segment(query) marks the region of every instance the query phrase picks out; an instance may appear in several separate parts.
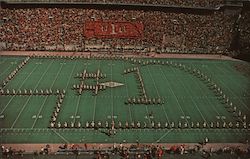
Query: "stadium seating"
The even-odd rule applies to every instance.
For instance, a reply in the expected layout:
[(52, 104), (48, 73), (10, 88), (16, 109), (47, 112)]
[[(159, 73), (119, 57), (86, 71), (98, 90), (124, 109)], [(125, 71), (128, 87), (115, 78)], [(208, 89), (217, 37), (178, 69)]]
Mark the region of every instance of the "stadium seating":
[[(174, 13), (155, 11), (118, 10), (116, 11), (104, 10), (64, 8), (28, 8), (26, 9), (2, 9), (0, 16), (3, 21), (1, 27), (0, 46), (2, 50), (34, 50), (91, 51), (117, 51), (122, 52), (127, 51), (132, 52), (136, 51), (143, 52), (154, 51), (160, 53), (228, 53), (233, 36), (232, 32), (237, 15), (229, 15), (225, 14), (221, 11), (203, 15), (199, 14), (194, 14)], [(114, 41), (109, 38), (87, 38), (85, 34), (86, 33), (85, 26), (88, 21), (98, 21), (104, 22), (110, 21), (114, 23), (121, 22), (134, 24), (135, 21), (143, 24), (143, 31), (141, 37), (133, 38), (123, 38), (116, 37)], [(243, 30), (247, 29), (243, 23), (240, 27), (244, 29), (240, 32), (245, 35), (248, 32)]]

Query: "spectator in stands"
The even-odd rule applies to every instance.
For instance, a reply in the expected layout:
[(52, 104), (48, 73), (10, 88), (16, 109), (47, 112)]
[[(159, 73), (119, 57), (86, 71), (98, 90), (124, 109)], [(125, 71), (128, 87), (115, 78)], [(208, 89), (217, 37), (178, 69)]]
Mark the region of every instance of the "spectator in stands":
[[(78, 51), (86, 49), (89, 46), (103, 46), (103, 48), (111, 46), (111, 50), (117, 47), (126, 48), (132, 46), (135, 51), (135, 46), (140, 46), (149, 50), (159, 50), (165, 52), (170, 52), (174, 50), (178, 52), (219, 53), (229, 53), (229, 49), (233, 35), (232, 30), (237, 16), (231, 15), (227, 15), (222, 12), (216, 12), (204, 15), (196, 14), (172, 13), (156, 11), (119, 10), (114, 11), (104, 10), (66, 8), (30, 8), (26, 9), (1, 9), (0, 14), (0, 19), (4, 20), (0, 28), (0, 48), (3, 50), (67, 50)], [(89, 39), (85, 38), (84, 31), (84, 26), (87, 21), (95, 21), (98, 20), (107, 20), (133, 22), (142, 22), (144, 29), (142, 38), (118, 38), (112, 39), (106, 38), (95, 39), (97, 38)], [(190, 1), (181, 1), (184, 5), (207, 6), (217, 4), (221, 4), (221, 0), (214, 0), (204, 1), (192, 0)], [(146, 1), (148, 2), (130, 0), (127, 2), (138, 2), (158, 4), (165, 3), (178, 4), (180, 1)], [(246, 28), (240, 33), (243, 35), (249, 35), (247, 29), (247, 23), (242, 22), (241, 28)], [(250, 36), (241, 36), (246, 39)]]

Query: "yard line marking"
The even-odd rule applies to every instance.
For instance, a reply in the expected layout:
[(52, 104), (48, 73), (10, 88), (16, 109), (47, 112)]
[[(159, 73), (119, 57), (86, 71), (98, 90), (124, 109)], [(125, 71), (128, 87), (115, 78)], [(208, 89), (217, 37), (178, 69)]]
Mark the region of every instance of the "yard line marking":
[(71, 72), (68, 80), (66, 85), (66, 89), (65, 89), (66, 91), (69, 85), (69, 83), (72, 78), (73, 73), (76, 67), (77, 62), (76, 60), (73, 68)]
[[(70, 80), (72, 79), (73, 73), (76, 67), (76, 64), (79, 62), (75, 61), (74, 66), (71, 71), (69, 78), (66, 85), (66, 89), (65, 89), (66, 91), (69, 85)], [(75, 124), (76, 116), (78, 111), (78, 107), (80, 99), (80, 95), (78, 99), (77, 109), (76, 109), (73, 121)], [(86, 70), (86, 67), (85, 68)]]
[[(11, 128), (13, 128), (13, 127), (17, 121), (17, 120), (20, 116), (27, 104), (30, 99), (31, 96), (30, 96), (27, 101), (18, 115), (16, 119), (12, 125)], [(55, 81), (57, 78), (61, 70), (63, 65), (62, 64), (59, 71), (58, 71), (56, 76), (53, 82), (52, 83), (51, 87), (49, 88), (51, 89), (55, 82)], [(39, 83), (37, 83), (34, 90), (38, 87)]]
[[(20, 116), (24, 109), (27, 105), (29, 101), (32, 96), (29, 96), (29, 97), (25, 104), (22, 108), (17, 117), (13, 123), (11, 127), (12, 128), (13, 128)], [(33, 90), (34, 92), (35, 88), (36, 90), (39, 84), (38, 82)], [(55, 80), (54, 80), (52, 84), (53, 87), (54, 84)], [(62, 65), (60, 69), (61, 71), (61, 69), (63, 65)], [(58, 73), (56, 77), (55, 79), (56, 79), (58, 75)], [(37, 66), (39, 66), (38, 64)], [(54, 61), (54, 60), (53, 59), (53, 61)], [(31, 71), (31, 73), (32, 73), (32, 72)], [(51, 87), (50, 86), (50, 88), (51, 88)]]
[[(129, 96), (129, 92), (128, 94), (129, 91), (128, 90), (127, 81), (125, 77), (123, 75), (123, 77), (125, 84), (127, 95), (128, 98)], [(130, 119), (131, 124), (133, 120), (132, 117), (131, 108), (129, 104), (128, 106)], [(123, 67), (125, 70), (125, 65), (123, 60)]]
[[(218, 111), (215, 109), (215, 111), (217, 112), (217, 115), (222, 116), (221, 114), (218, 113)], [(224, 86), (228, 88), (223, 82), (221, 82)], [(223, 122), (225, 122), (225, 120), (224, 119), (222, 119)], [(243, 121), (240, 118), (237, 118), (240, 119), (241, 122)], [(248, 107), (245, 108), (250, 109)], [(231, 91), (230, 88), (229, 91)], [(210, 72), (207, 68), (208, 71)], [(237, 98), (237, 96), (235, 96)], [(245, 106), (245, 105), (242, 105)], [(219, 79), (218, 80), (219, 80)], [(241, 100), (240, 100), (241, 101)], [(244, 104), (244, 103), (243, 104)], [(214, 105), (213, 105), (214, 106)], [(228, 127), (228, 126), (227, 127)]]
[[(58, 77), (58, 76), (60, 73), (62, 69), (62, 67), (65, 65), (61, 65), (59, 70), (56, 75), (56, 76), (53, 81), (49, 89), (51, 89), (53, 86), (55, 82)], [(41, 106), (39, 111), (38, 114), (39, 115), (40, 114), (42, 109), (43, 109), (44, 105), (47, 100), (48, 96), (47, 96), (45, 100), (43, 105)], [(37, 117), (32, 126), (32, 129), (35, 124), (38, 118)], [(40, 77), (40, 80), (39, 81), (42, 79)], [(36, 85), (38, 86), (39, 83)], [(45, 75), (45, 74), (46, 73), (42, 74)], [(54, 60), (53, 61), (54, 63)]]
[[(76, 118), (79, 108), (80, 101), (82, 96), (80, 95), (79, 95), (77, 104), (74, 116), (73, 121), (75, 123)], [(72, 69), (71, 76), (72, 78), (73, 75), (74, 70), (73, 72), (74, 69), (75, 71), (75, 68), (77, 61), (76, 61), (73, 71)], [(88, 66), (89, 65), (85, 65), (84, 71), (85, 70), (86, 70)], [(66, 89), (67, 87), (68, 89), (69, 82), (71, 78), (70, 78), (69, 79), (67, 85)], [(85, 98), (85, 97), (84, 96), (84, 98)]]
[[(39, 65), (36, 65), (36, 68), (35, 66), (31, 72), (30, 72), (28, 76), (27, 75), (24, 81), (23, 79), (23, 81), (18, 89), (19, 89), (23, 86), (26, 81), (36, 69)], [(11, 98), (4, 108), (1, 112), (0, 114), (2, 114), (11, 102), (14, 98), (16, 95), (12, 96)], [(41, 60), (40, 59), (40, 61), (41, 61)]]
[[(17, 64), (18, 67), (17, 61), (16, 63), (16, 60), (14, 64)], [(23, 62), (21, 61), (19, 64), (21, 64)], [(14, 65), (12, 63), (14, 62), (11, 62), (11, 65)], [(2, 88), (4, 88), (8, 85), (6, 85)], [(18, 75), (19, 70), (17, 73)]]
[(169, 130), (157, 140), (153, 143), (161, 142), (160, 141), (160, 140), (167, 136), (173, 129), (173, 128)]
[(149, 122), (150, 125), (152, 122), (149, 115), (148, 107), (146, 106), (145, 106), (147, 114), (147, 118)]
[[(235, 128), (229, 130), (226, 128), (216, 128), (212, 129), (208, 128), (203, 129), (199, 128), (190, 128), (180, 129), (170, 128), (172, 129), (180, 132), (181, 131), (187, 131), (208, 132), (208, 130), (214, 132), (223, 131), (224, 133), (228, 133), (228, 131), (237, 132), (245, 132), (249, 131), (247, 129)], [(19, 132), (22, 131), (33, 131), (31, 132), (40, 131), (49, 131), (53, 129), (51, 128), (33, 128), (35, 129), (21, 127), (19, 128), (12, 128), (14, 129), (8, 128), (0, 128), (0, 131), (15, 131)], [(156, 129), (146, 128), (142, 128), (135, 130), (130, 129), (130, 130), (128, 129), (118, 130), (122, 132), (136, 131), (141, 129), (141, 131), (157, 131)], [(65, 132), (66, 131), (84, 131), (90, 131), (90, 129), (77, 129), (73, 128), (75, 129), (57, 129), (57, 130)], [(162, 129), (158, 131), (171, 130), (169, 129)]]
[[(11, 60), (10, 66), (12, 66), (12, 61), (13, 59), (11, 59), (5, 58), (4, 60), (0, 62), (0, 65), (5, 64), (7, 60)], [(14, 61), (16, 64), (18, 60), (18, 59), (14, 59)]]
[[(192, 104), (193, 102), (195, 106), (198, 111), (203, 119), (203, 121), (207, 122), (205, 118), (198, 107), (196, 103), (191, 96), (190, 100), (191, 98)], [(180, 82), (184, 89), (185, 89), (186, 93), (190, 92), (189, 91), (186, 86), (185, 86), (180, 78), (177, 78)], [(175, 73), (175, 70), (174, 71)]]
[[(38, 86), (45, 75), (48, 71), (54, 61), (54, 58), (52, 62), (51, 60), (51, 62), (43, 73), (41, 77), (38, 82)], [(41, 112), (44, 106), (46, 101), (47, 101), (48, 96), (47, 95), (42, 105), (39, 110), (38, 114), (35, 116), (39, 116), (39, 115)], [(32, 126), (31, 129), (33, 129), (36, 123), (38, 118), (36, 118), (35, 121), (34, 121)]]
[(39, 85), (44, 76), (48, 71), (54, 61), (54, 58), (52, 62), (51, 60), (51, 62), (43, 73), (41, 77), (38, 82)]
[[(0, 65), (5, 63), (6, 62), (8, 58), (5, 58), (4, 60), (0, 62)], [(16, 58), (16, 60), (17, 60), (17, 59)]]
[[(114, 113), (114, 102), (113, 93), (113, 89), (111, 89), (111, 95), (112, 103), (111, 101), (112, 109), (112, 119), (113, 121)], [(111, 61), (111, 66), (110, 64), (111, 70), (111, 82), (113, 79), (113, 58)]]
[(32, 125), (31, 129), (33, 129), (38, 119), (38, 116), (41, 112), (47, 100), (48, 96), (47, 95), (43, 102), (41, 108), (40, 106), (39, 112), (38, 112), (34, 121)]
[(53, 129), (49, 129), (51, 130), (58, 136), (65, 142), (68, 144), (70, 143), (66, 138), (61, 135)]
[[(94, 107), (92, 120), (95, 121), (96, 107), (97, 94), (96, 96), (95, 94), (94, 101)], [(99, 68), (100, 70), (101, 61), (99, 60), (98, 70)], [(96, 63), (96, 58), (95, 61)]]
[[(210, 103), (208, 104), (212, 105), (212, 109), (216, 112), (217, 116), (224, 116), (220, 114), (217, 110), (215, 106), (211, 101), (206, 98), (206, 101), (209, 101), (206, 103)], [(205, 95), (203, 92), (202, 87), (201, 89), (200, 84), (198, 84), (198, 86), (201, 92)], [(226, 120), (222, 119), (223, 122), (226, 122), (224, 121)], [(194, 67), (193, 64), (192, 67)], [(227, 125), (227, 127), (228, 127), (228, 126)]]
[[(1, 76), (8, 70), (10, 70), (8, 69), (14, 65), (9, 65), (1, 74), (0, 72), (0, 76)], [(17, 60), (16, 58), (15, 63)], [(5, 61), (6, 61), (6, 60), (5, 59)], [(5, 63), (5, 62), (4, 61), (4, 63)]]
[(96, 95), (94, 98), (94, 107), (93, 114), (92, 121), (95, 121), (96, 108), (96, 104), (97, 100), (96, 99)]
[(158, 98), (159, 96), (160, 98), (159, 92), (156, 86), (156, 84), (153, 78), (152, 77), (151, 73), (148, 67), (148, 64), (146, 67), (150, 77), (153, 82), (153, 84), (156, 90)]
[[(174, 96), (181, 111), (184, 117), (185, 116), (186, 116), (181, 106), (180, 105), (179, 101), (177, 97), (172, 89), (172, 87), (170, 83), (169, 84), (169, 80), (164, 73), (161, 67), (160, 68), (160, 69), (165, 78), (168, 82), (169, 87), (171, 91), (171, 92)], [(190, 124), (186, 118), (185, 119), (188, 124), (189, 126)]]
[(29, 97), (26, 101), (26, 102), (23, 106), (20, 112), (19, 113), (11, 126), (11, 128), (13, 128), (17, 121), (24, 109), (27, 105), (27, 104), (29, 101), (31, 97), (30, 95)]
[[(235, 91), (231, 90), (232, 89), (228, 87), (223, 81), (218, 78), (217, 80), (221, 82), (221, 84), (225, 86), (232, 94), (233, 96), (238, 97), (234, 92)], [(241, 103), (242, 103), (243, 106), (248, 110), (250, 110), (250, 108), (248, 108), (248, 107), (245, 103), (240, 100), (237, 100)], [(216, 65), (215, 64), (215, 66), (216, 66)], [(220, 68), (219, 67), (219, 69), (220, 69)]]
[[(238, 85), (238, 87), (244, 88), (238, 83), (240, 82), (236, 82), (233, 80), (234, 83)], [(225, 65), (225, 67), (232, 69), (230, 67), (223, 62), (223, 65)], [(245, 91), (244, 91), (246, 95), (247, 93), (248, 97), (250, 95), (249, 92)], [(229, 76), (229, 74), (226, 75)], [(238, 72), (237, 69), (236, 71)], [(231, 73), (230, 75), (232, 76)], [(242, 76), (241, 78), (243, 79)], [(223, 73), (224, 73), (224, 72), (223, 71)], [(249, 83), (249, 82), (248, 81), (248, 83)]]
[(152, 124), (152, 122), (149, 115), (151, 113), (149, 113), (147, 105), (145, 105), (145, 107), (147, 115), (146, 116), (148, 120), (150, 125)]
[[(231, 89), (226, 86), (228, 85), (226, 85), (221, 81), (221, 82), (228, 90), (232, 92), (235, 97), (238, 98), (238, 96), (235, 96), (233, 91), (231, 91)], [(241, 100), (237, 100), (239, 101), (244, 104), (242, 105), (245, 106), (248, 110), (250, 109), (246, 106), (245, 105)], [(209, 72), (211, 73), (211, 71), (206, 68), (208, 71)], [(216, 80), (220, 81), (219, 79)], [(223, 121), (224, 121), (224, 120), (223, 119)]]
[[(62, 69), (62, 67), (65, 65), (61, 65), (59, 70), (56, 75), (55, 79), (54, 79), (50, 88), (50, 90), (53, 86), (58, 77), (58, 76), (60, 73)], [(64, 59), (64, 61), (65, 61), (65, 60)]]
[(77, 104), (74, 116), (73, 121), (73, 123), (75, 123), (77, 112), (78, 114), (78, 110), (80, 101), (81, 95), (79, 95), (78, 98)]
[[(232, 77), (230, 76), (234, 77), (234, 75), (228, 73), (232, 73), (226, 69), (225, 68), (225, 72), (224, 69), (223, 71), (221, 67), (217, 66), (217, 64), (212, 64), (221, 72), (221, 74), (217, 76), (225, 76)], [(238, 85), (238, 87), (242, 87), (241, 88), (243, 87), (239, 84), (240, 83), (233, 80), (232, 82)], [(231, 69), (230, 66), (229, 66), (224, 63), (223, 64), (224, 66), (230, 69)], [(241, 77), (240, 78), (245, 80), (243, 76), (242, 77), (240, 76), (237, 77)], [(248, 91), (247, 93), (245, 90), (244, 93), (245, 91), (247, 95), (248, 94), (249, 95)], [(234, 71), (239, 72), (238, 70), (234, 70)], [(248, 80), (247, 83), (248, 84), (250, 84)]]
[[(212, 105), (213, 110), (216, 112), (217, 116), (224, 116), (220, 114), (215, 107), (214, 104), (211, 103), (211, 101), (206, 98), (206, 101), (208, 101), (207, 104), (208, 102), (211, 106)], [(203, 93), (203, 91), (199, 84), (198, 85), (199, 87), (202, 93)], [(226, 122), (224, 121), (226, 120), (222, 119), (223, 122)]]
[[(155, 88), (157, 92), (158, 98), (160, 98), (160, 95), (158, 90), (156, 86), (156, 83), (153, 77), (152, 76), (152, 75), (148, 67), (146, 66), (151, 79), (153, 82)], [(164, 114), (168, 122), (169, 122), (168, 116), (165, 109), (163, 105), (161, 105), (162, 108), (164, 112)], [(161, 73), (162, 73), (162, 72), (161, 71)]]

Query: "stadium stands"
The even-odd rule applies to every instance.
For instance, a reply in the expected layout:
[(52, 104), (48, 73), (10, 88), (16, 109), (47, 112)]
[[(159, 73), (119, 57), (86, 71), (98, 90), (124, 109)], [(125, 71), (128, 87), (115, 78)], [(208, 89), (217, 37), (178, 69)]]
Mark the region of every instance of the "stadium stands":
[[(62, 158), (69, 155), (84, 158), (157, 158), (207, 158), (211, 156), (220, 158), (228, 156), (236, 158), (246, 158), (250, 155), (249, 140), (249, 132), (250, 128), (248, 103), (249, 65), (231, 58), (227, 60), (221, 54), (232, 56), (242, 51), (249, 53), (250, 49), (250, 12), (237, 5), (238, 0), (113, 0), (57, 0), (53, 1), (45, 0), (30, 1), (14, 0), (5, 0), (4, 6), (0, 11), (0, 48), (1, 52), (20, 53), (14, 57), (5, 57), (0, 53), (1, 78), (0, 89), (0, 105), (2, 109), (0, 115), (0, 139), (1, 143), (0, 156), (7, 158), (31, 157)], [(168, 53), (175, 53), (174, 58), (190, 56), (198, 59), (167, 59)], [(212, 60), (204, 59), (214, 55), (185, 55), (190, 53), (217, 54)], [(28, 57), (17, 57), (23, 53)], [(112, 9), (101, 7), (107, 5)], [(123, 6), (134, 6), (128, 9)], [(112, 89), (119, 86), (123, 86), (116, 89)], [(116, 5), (120, 7), (111, 8)]]
[[(4, 50), (45, 50), (98, 51), (105, 51), (115, 49), (122, 51), (134, 51), (138, 50), (142, 52), (145, 51), (168, 52), (189, 53), (227, 53), (232, 39), (234, 23), (237, 18), (237, 15), (227, 15), (220, 11), (207, 14), (194, 14), (174, 13), (155, 11), (118, 10), (116, 11), (104, 10), (67, 8), (29, 8), (27, 9), (2, 9), (0, 16), (2, 23), (0, 28), (1, 32), (0, 43), (0, 47)], [(98, 21), (130, 22), (141, 22), (144, 28), (142, 37), (134, 38), (116, 38), (113, 40), (106, 38), (101, 39), (93, 38), (87, 39), (84, 33), (84, 29), (87, 21)]]
[(242, 20), (241, 18), (239, 25), (240, 24), (239, 28), (240, 34), (240, 40), (241, 48), (245, 50), (243, 50), (241, 51), (248, 52), (250, 51), (250, 41), (249, 43), (250, 35), (250, 11), (246, 11), (244, 12), (243, 12), (241, 16), (242, 16)]
[(38, 0), (34, 1), (30, 0), (31, 1), (15, 0), (5, 0), (8, 2), (44, 2), (42, 3), (51, 2), (60, 2), (58, 3), (67, 2), (71, 2), (90, 3), (104, 3), (113, 4), (111, 3), (120, 4), (151, 4), (156, 5), (154, 4), (167, 5), (174, 5), (183, 6), (200, 7), (214, 7), (222, 4), (225, 2), (222, 0), (208, 0), (204, 1), (196, 0), (191, 0), (187, 1), (183, 0), (66, 0), (56, 0), (52, 1), (48, 0)]

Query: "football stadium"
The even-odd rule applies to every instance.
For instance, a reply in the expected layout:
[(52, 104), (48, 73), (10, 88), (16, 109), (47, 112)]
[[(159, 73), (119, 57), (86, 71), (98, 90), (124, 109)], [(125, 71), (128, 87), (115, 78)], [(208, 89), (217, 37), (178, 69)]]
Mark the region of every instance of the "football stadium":
[(108, 158), (119, 159), (123, 158), (162, 159), (167, 158), (188, 159), (211, 158), (215, 159), (226, 158), (237, 158), (248, 159), (250, 155), (250, 66), (249, 62), (250, 44), (250, 1), (236, 0), (170, 0), (71, 0), (67, 1), (61, 0), (50, 1), (44, 0), (33, 1), (19, 0), (1, 0), (0, 21), (0, 131), (1, 158), (35, 158), (39, 159), (56, 158), (64, 159), (72, 158), (95, 159)]

